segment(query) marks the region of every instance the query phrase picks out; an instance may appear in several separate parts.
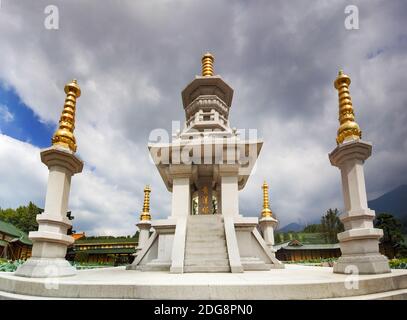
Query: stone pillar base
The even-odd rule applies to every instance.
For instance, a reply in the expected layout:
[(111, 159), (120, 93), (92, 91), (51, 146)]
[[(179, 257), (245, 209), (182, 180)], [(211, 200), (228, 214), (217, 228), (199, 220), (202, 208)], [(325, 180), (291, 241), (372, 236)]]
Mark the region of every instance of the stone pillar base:
[(278, 220), (277, 220), (273, 217), (262, 217), (259, 221), (259, 225), (261, 229), (263, 234), (263, 238), (265, 241), (268, 247), (274, 256), (276, 251), (274, 248), (274, 230), (278, 224)]
[(128, 264), (125, 269), (128, 270), (134, 270), (138, 269), (138, 265)]
[(384, 256), (380, 254), (375, 254), (371, 255), (363, 255), (341, 256), (338, 260), (334, 265), (333, 269), (334, 273), (351, 274), (378, 274), (387, 273), (391, 272), (388, 259)]
[(22, 265), (20, 265), (13, 275), (25, 277), (42, 278), (59, 277), (72, 276), (76, 274), (76, 268), (71, 265), (67, 260), (60, 258), (61, 259), (51, 258), (30, 258)]

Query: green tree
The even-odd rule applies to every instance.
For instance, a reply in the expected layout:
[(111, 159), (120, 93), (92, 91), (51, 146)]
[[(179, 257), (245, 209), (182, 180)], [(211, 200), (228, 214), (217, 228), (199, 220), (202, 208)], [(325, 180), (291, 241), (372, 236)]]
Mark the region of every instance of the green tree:
[(33, 203), (29, 202), (28, 206), (21, 206), (15, 209), (0, 209), (0, 219), (11, 224), (12, 224), (21, 230), (27, 233), (31, 231), (37, 230), (38, 224), (35, 217), (43, 211)]
[(283, 243), (284, 241), (284, 234), (282, 233), (276, 233), (275, 236), (275, 243)]
[(339, 233), (343, 231), (344, 231), (344, 227), (338, 216), (339, 214), (338, 209), (334, 208), (336, 209), (331, 209), (327, 210), (326, 214), (321, 218), (321, 231), (324, 235), (326, 243), (336, 243), (338, 242), (337, 235)]
[(17, 225), (16, 226), (23, 231), (27, 233), (31, 231), (33, 231), (37, 230), (38, 226), (38, 224), (35, 217), (43, 211), (34, 204), (35, 203), (29, 202), (28, 206), (24, 207), (20, 207), (16, 209), (17, 214), (19, 217), (19, 221)]
[(284, 242), (292, 240), (292, 236), (291, 238), (290, 235), (287, 231), (287, 233), (283, 233), (283, 238)]
[(13, 224), (14, 221), (15, 223), (15, 216), (16, 214), (14, 209), (9, 208), (7, 209), (0, 209), (0, 220)]
[(318, 233), (322, 232), (322, 225), (320, 224), (309, 224), (311, 225), (307, 225), (304, 229), (303, 232), (306, 233)]
[(383, 237), (381, 241), (385, 243), (391, 244), (392, 246), (401, 245), (404, 241), (402, 231), (403, 226), (401, 222), (392, 215), (387, 213), (381, 213), (376, 216), (374, 223), (375, 227), (383, 230)]

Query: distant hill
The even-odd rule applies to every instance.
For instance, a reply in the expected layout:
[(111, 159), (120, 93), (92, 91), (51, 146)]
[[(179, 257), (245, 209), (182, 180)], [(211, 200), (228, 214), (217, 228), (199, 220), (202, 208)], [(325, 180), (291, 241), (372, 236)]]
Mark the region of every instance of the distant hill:
[(407, 185), (401, 185), (395, 189), (386, 193), (374, 200), (368, 201), (369, 208), (376, 211), (376, 215), (384, 212), (389, 213), (396, 217), (405, 223), (407, 222)]
[[(380, 213), (386, 212), (391, 214), (403, 222), (403, 224), (407, 229), (407, 185), (402, 185), (390, 191), (375, 199), (368, 201), (369, 208), (376, 211), (376, 215)], [(306, 226), (298, 223), (289, 223), (289, 224), (277, 230), (277, 232), (283, 233), (288, 232), (298, 232), (302, 231)], [(311, 223), (321, 223), (317, 220)]]
[(298, 232), (303, 230), (305, 226), (297, 223), (291, 223), (277, 230), (277, 232)]

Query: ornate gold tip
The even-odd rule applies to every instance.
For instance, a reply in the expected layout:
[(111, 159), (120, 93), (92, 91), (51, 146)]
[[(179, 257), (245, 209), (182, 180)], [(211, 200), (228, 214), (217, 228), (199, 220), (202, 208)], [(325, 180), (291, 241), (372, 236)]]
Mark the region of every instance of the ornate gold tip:
[(213, 68), (214, 61), (214, 57), (211, 53), (207, 53), (203, 55), (202, 60), (202, 76), (213, 76), (214, 74), (214, 66)]
[(147, 221), (151, 220), (150, 209), (150, 196), (151, 190), (149, 186), (147, 184), (144, 189), (144, 200), (142, 214), (141, 212), (140, 219), (142, 221)]
[(77, 147), (75, 138), (73, 133), (75, 126), (75, 119), (76, 99), (80, 97), (81, 91), (76, 79), (73, 79), (71, 82), (65, 85), (64, 90), (66, 94), (66, 97), (63, 110), (60, 119), (59, 123), (59, 127), (53, 136), (52, 141), (52, 145), (59, 145), (63, 147), (67, 148), (74, 152), (76, 152)]
[(343, 70), (339, 70), (338, 75), (334, 83), (334, 87), (338, 90), (339, 104), (339, 118), (340, 126), (337, 132), (337, 139), (336, 137), (337, 144), (342, 144), (345, 140), (354, 139), (360, 139), (362, 133), (359, 126), (355, 121), (355, 118), (351, 98), (349, 91), (349, 87), (351, 80), (348, 75), (344, 74)]
[(263, 208), (261, 212), (261, 216), (264, 218), (268, 218), (273, 216), (273, 214), (270, 208), (269, 203), (269, 187), (265, 180), (262, 186), (263, 192)]

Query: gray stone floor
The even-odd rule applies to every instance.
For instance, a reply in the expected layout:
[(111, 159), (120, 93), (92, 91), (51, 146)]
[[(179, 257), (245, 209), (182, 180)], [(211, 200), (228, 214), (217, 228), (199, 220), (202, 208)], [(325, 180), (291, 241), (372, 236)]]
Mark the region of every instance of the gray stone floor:
[(394, 270), (390, 273), (379, 275), (352, 275), (334, 274), (330, 267), (315, 267), (296, 265), (286, 265), (286, 269), (276, 269), (268, 271), (249, 271), (242, 273), (201, 273), (171, 274), (167, 272), (144, 272), (133, 270), (126, 270), (122, 267), (78, 271), (77, 275), (63, 278), (33, 279), (14, 276), (13, 273), (0, 273), (0, 290), (4, 298), (11, 298), (13, 294), (20, 298), (48, 297), (97, 299), (102, 298), (125, 299), (324, 299), (356, 297), (360, 299), (399, 298), (407, 298), (407, 270)]

